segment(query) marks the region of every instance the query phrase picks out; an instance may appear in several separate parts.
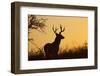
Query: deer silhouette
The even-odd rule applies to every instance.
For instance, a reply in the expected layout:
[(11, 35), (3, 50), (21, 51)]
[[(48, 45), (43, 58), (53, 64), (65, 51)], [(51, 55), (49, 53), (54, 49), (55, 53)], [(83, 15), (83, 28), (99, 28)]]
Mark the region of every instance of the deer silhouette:
[(59, 46), (62, 38), (63, 40), (64, 38), (65, 37), (60, 34), (63, 32), (64, 32), (65, 28), (62, 28), (61, 24), (60, 26), (60, 31), (61, 32), (57, 33), (58, 28), (54, 28), (54, 25), (52, 28), (53, 31), (56, 36), (55, 40), (53, 41), (55, 42), (50, 43), (48, 43), (44, 46), (44, 50), (46, 55), (46, 58), (57, 58), (58, 56)]

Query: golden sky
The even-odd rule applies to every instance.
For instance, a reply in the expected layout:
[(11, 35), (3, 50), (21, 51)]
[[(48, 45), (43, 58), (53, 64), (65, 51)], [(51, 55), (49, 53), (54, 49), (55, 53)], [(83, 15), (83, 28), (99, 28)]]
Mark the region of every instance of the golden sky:
[[(88, 18), (86, 17), (79, 17), (63, 16), (35, 16), (38, 18), (46, 18), (48, 19), (45, 24), (47, 25), (45, 28), (45, 33), (41, 32), (38, 31), (33, 29), (30, 34), (29, 37), (34, 39), (35, 47), (34, 44), (31, 42), (29, 42), (29, 49), (33, 49), (37, 47), (36, 46), (40, 48), (44, 48), (42, 47), (47, 43), (52, 43), (54, 40), (56, 36), (55, 35), (52, 29), (52, 26), (59, 28), (59, 27), (61, 23), (64, 28), (65, 26), (65, 31), (61, 34), (65, 37), (62, 41), (61, 39), (60, 47), (64, 49), (69, 48), (71, 48), (83, 45), (85, 42), (88, 42)], [(60, 30), (56, 31), (59, 32), (59, 31)]]

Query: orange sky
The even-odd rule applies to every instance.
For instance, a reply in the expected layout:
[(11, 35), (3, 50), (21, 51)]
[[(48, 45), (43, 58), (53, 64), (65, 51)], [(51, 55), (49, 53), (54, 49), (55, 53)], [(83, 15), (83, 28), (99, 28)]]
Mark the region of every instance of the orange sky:
[[(61, 34), (66, 38), (62, 40), (60, 44), (60, 47), (64, 49), (69, 48), (78, 47), (76, 46), (82, 45), (86, 42), (88, 42), (88, 18), (86, 17), (76, 17), (60, 16), (37, 16), (37, 18), (47, 18), (48, 20), (46, 22), (47, 27), (45, 27), (45, 32), (47, 33), (42, 33), (38, 31), (33, 29), (30, 34), (29, 37), (34, 39), (35, 47), (33, 43), (29, 42), (29, 49), (33, 49), (37, 47), (36, 46), (41, 48), (47, 43), (51, 43), (53, 42), (55, 38), (55, 34), (54, 33), (52, 30), (52, 26), (59, 28), (60, 24), (64, 25), (62, 26), (65, 27), (65, 31)], [(60, 30), (56, 31), (59, 32), (59, 31)]]

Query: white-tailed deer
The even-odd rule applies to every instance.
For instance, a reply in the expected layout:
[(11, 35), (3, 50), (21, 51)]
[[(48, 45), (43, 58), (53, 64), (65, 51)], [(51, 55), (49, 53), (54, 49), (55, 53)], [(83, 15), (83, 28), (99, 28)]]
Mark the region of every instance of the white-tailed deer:
[(63, 39), (64, 39), (64, 35), (63, 37), (61, 33), (65, 31), (65, 28), (62, 28), (61, 24), (60, 26), (60, 32), (58, 34), (57, 31), (59, 29), (55, 28), (54, 29), (54, 25), (52, 28), (53, 31), (56, 36), (56, 37), (54, 41), (55, 42), (49, 43), (48, 43), (44, 46), (44, 50), (46, 55), (46, 58), (57, 58), (58, 56), (59, 46), (62, 38)]

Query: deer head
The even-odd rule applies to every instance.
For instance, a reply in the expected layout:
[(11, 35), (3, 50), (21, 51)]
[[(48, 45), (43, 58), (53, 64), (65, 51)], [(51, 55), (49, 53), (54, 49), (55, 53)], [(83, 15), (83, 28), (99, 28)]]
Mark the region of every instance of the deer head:
[(60, 39), (64, 39), (64, 35), (63, 37), (61, 33), (65, 31), (65, 27), (63, 28), (62, 29), (62, 25), (60, 25), (60, 31), (61, 32), (57, 33), (58, 28), (54, 28), (54, 25), (52, 29), (56, 36), (56, 38)]

